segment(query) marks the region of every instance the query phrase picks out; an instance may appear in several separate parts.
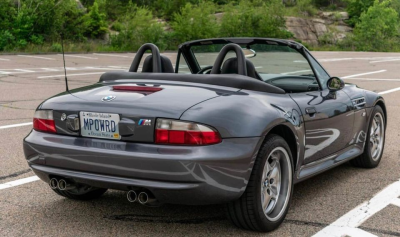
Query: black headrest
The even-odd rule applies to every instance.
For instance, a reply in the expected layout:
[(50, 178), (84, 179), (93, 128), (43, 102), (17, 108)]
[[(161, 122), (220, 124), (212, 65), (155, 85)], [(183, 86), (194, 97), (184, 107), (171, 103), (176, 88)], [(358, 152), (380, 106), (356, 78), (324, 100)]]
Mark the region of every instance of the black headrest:
[[(169, 58), (165, 56), (161, 55), (160, 54), (161, 62), (161, 68), (163, 73), (174, 73), (174, 70), (171, 62)], [(142, 72), (153, 72), (153, 70), (152, 55), (150, 55), (146, 57), (143, 64)]]
[[(234, 57), (226, 60), (223, 65), (221, 70), (221, 74), (238, 74), (238, 61), (236, 57)], [(256, 72), (254, 64), (249, 60), (247, 59), (246, 58), (247, 76), (257, 79), (261, 80), (261, 78), (257, 72)]]

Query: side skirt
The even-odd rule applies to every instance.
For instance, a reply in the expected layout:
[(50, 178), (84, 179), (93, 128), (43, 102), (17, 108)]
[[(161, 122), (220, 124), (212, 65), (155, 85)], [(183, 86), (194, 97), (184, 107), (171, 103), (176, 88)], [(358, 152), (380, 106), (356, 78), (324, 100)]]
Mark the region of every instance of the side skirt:
[(317, 161), (301, 166), (297, 173), (295, 183), (298, 183), (312, 177), (325, 171), (335, 167), (348, 161), (362, 154), (364, 150), (364, 143), (359, 143), (350, 146), (334, 154)]

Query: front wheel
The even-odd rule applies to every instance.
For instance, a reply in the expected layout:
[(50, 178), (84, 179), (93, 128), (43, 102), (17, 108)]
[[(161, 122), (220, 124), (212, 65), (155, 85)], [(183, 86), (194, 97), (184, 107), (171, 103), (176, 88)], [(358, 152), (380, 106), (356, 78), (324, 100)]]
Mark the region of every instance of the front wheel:
[(350, 161), (352, 165), (357, 167), (368, 168), (374, 168), (378, 166), (382, 157), (383, 152), (385, 143), (385, 118), (384, 113), (381, 107), (378, 104), (374, 109), (371, 118), (367, 135), (367, 140), (365, 146), (364, 153), (358, 157)]
[(226, 205), (226, 210), (228, 218), (237, 226), (244, 229), (266, 232), (276, 229), (283, 221), (289, 208), (289, 204), (293, 190), (293, 166), (292, 157), (289, 146), (283, 138), (277, 135), (269, 135), (260, 150), (254, 165), (252, 173), (246, 189), (240, 199)]

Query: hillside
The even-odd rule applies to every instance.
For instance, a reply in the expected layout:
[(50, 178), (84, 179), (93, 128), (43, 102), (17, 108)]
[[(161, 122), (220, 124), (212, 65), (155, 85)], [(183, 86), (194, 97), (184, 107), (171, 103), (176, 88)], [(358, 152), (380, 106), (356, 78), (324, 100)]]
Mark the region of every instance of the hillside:
[(400, 51), (399, 27), (400, 1), (348, 0), (238, 0), (234, 1), (220, 0), (173, 0), (169, 1), (153, 0), (144, 1), (124, 0), (1, 0), (0, 4), (0, 52), (59, 52), (61, 48), (61, 35), (64, 39), (66, 51), (75, 52), (106, 51), (135, 51), (144, 42), (152, 42), (158, 45), (161, 50), (176, 50), (177, 44), (193, 39), (217, 37), (269, 37), (294, 39), (314, 49), (380, 51)]

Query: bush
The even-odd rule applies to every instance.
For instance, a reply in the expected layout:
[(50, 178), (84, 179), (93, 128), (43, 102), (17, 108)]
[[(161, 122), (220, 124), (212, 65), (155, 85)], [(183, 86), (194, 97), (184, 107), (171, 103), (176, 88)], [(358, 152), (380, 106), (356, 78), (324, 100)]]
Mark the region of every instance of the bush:
[(124, 50), (137, 50), (142, 44), (151, 42), (155, 44), (162, 50), (167, 47), (165, 38), (164, 40), (165, 35), (162, 23), (155, 21), (152, 14), (150, 10), (144, 7), (138, 7), (135, 5), (129, 4), (126, 14), (117, 21), (120, 23), (120, 30), (119, 34), (111, 36), (111, 44), (115, 49)]
[(99, 38), (104, 36), (108, 31), (107, 24), (105, 20), (105, 14), (99, 12), (99, 9), (97, 1), (95, 1), (89, 12), (89, 13), (84, 16), (84, 23), (86, 30), (85, 34), (90, 37), (95, 38)]
[(181, 13), (176, 13), (173, 15), (173, 19), (171, 23), (171, 26), (174, 31), (173, 36), (176, 44), (195, 39), (210, 38), (217, 37), (219, 28), (215, 15), (215, 5), (211, 2), (202, 1), (197, 5), (187, 4), (181, 9)]
[(381, 3), (379, 0), (375, 0), (374, 5), (369, 8), (366, 12), (362, 13), (356, 26), (354, 30), (355, 40), (359, 43), (358, 50), (379, 51), (385, 51), (390, 50), (390, 43), (398, 44), (400, 42), (399, 37), (399, 16), (397, 12), (392, 8), (390, 6), (391, 0), (383, 0)]
[(280, 0), (272, 0), (266, 3), (258, 1), (254, 1), (251, 5), (248, 1), (241, 1), (238, 6), (234, 6), (231, 4), (226, 7), (225, 12), (222, 18), (220, 34), (221, 37), (264, 37), (287, 38), (292, 36), (292, 34), (285, 30), (284, 6)]
[(5, 49), (9, 48), (9, 46), (14, 44), (15, 37), (9, 32), (11, 31), (6, 30), (4, 31), (0, 31), (0, 51), (4, 50)]
[(62, 52), (62, 45), (59, 43), (54, 43), (53, 45), (52, 43), (51, 50), (53, 52)]
[(314, 0), (297, 0), (297, 7), (302, 14), (306, 16), (313, 16), (317, 14), (317, 10), (314, 6), (312, 2)]
[(349, 14), (350, 19), (349, 19), (348, 23), (352, 26), (354, 26), (358, 23), (360, 19), (359, 19), (362, 13), (367, 11), (369, 7), (370, 7), (374, 4), (374, 0), (347, 0), (347, 7), (346, 9)]

